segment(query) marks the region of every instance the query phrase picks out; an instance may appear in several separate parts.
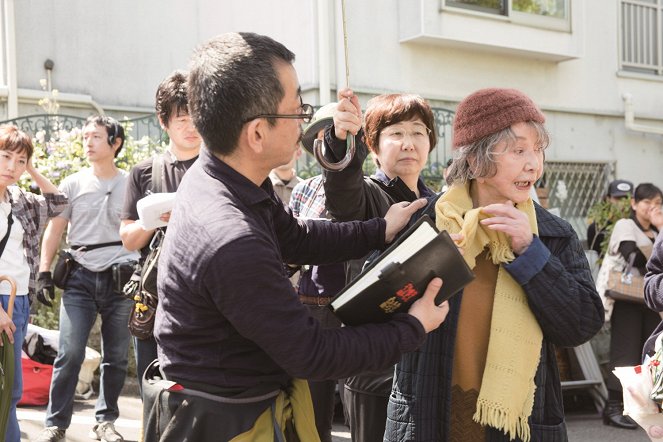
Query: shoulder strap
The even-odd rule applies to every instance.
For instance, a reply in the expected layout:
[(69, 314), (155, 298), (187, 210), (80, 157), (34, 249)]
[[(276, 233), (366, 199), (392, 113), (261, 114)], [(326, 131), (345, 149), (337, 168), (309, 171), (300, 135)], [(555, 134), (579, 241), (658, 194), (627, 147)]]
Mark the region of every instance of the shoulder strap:
[(151, 189), (152, 193), (159, 193), (163, 192), (163, 163), (164, 165), (163, 155), (160, 154), (153, 157), (152, 166), (152, 174)]
[(7, 244), (13, 222), (11, 207), (7, 218), (7, 229), (6, 233), (0, 242), (0, 257), (4, 251), (6, 244)]

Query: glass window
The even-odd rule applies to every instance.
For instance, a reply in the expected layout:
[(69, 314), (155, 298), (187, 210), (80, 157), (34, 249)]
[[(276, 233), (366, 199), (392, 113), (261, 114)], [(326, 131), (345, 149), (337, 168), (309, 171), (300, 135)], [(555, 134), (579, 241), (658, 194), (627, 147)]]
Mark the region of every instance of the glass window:
[(567, 18), (567, 2), (564, 0), (513, 0), (512, 6), (513, 11), (515, 11), (538, 15), (563, 19)]
[(511, 22), (535, 27), (546, 28), (565, 31), (570, 31), (570, 0), (564, 0), (447, 0), (443, 0), (446, 7), (491, 14), (507, 17)]
[(448, 5), (482, 12), (499, 14), (502, 15), (506, 15), (506, 6), (507, 0), (447, 0)]
[(660, 19), (663, 15), (663, 0), (621, 0), (620, 19), (620, 62), (622, 70), (631, 72), (663, 76), (663, 52), (660, 47), (663, 40), (663, 30)]

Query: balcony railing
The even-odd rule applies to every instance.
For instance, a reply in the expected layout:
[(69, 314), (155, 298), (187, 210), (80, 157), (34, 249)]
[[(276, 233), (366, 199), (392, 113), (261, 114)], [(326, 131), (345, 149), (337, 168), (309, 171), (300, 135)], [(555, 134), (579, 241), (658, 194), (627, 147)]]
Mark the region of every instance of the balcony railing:
[(620, 17), (620, 60), (622, 69), (635, 72), (657, 75), (663, 75), (663, 0), (621, 0)]
[[(586, 237), (586, 218), (589, 207), (601, 198), (609, 182), (613, 177), (614, 163), (586, 163), (555, 161), (547, 161), (545, 168), (545, 174), (540, 184), (549, 190), (549, 206), (559, 208), (561, 216), (571, 223), (581, 239)], [(442, 171), (451, 154), (453, 111), (442, 108), (433, 108), (438, 135), (438, 145), (431, 153), (427, 163), (422, 172), (422, 176), (430, 186), (438, 191), (442, 186)], [(82, 127), (85, 118), (75, 116), (42, 114), (26, 116), (1, 122), (0, 124), (14, 123), (22, 130), (34, 136), (40, 131), (45, 131), (44, 139), (49, 140), (56, 130), (70, 131), (76, 127)], [(145, 136), (149, 137), (154, 145), (158, 145), (165, 138), (165, 134), (161, 129), (155, 115), (148, 115), (144, 117), (120, 121), (128, 131), (127, 135), (137, 140)], [(304, 178), (320, 173), (320, 167), (310, 155), (305, 154), (300, 157), (297, 173)], [(369, 157), (364, 165), (364, 171), (368, 176), (376, 169)]]
[[(43, 139), (48, 140), (54, 137), (54, 132), (62, 130), (69, 132), (76, 127), (82, 128), (86, 118), (77, 116), (54, 114), (36, 114), (16, 118), (0, 122), (0, 124), (14, 124), (21, 130), (29, 134), (34, 137), (41, 131), (45, 133)], [(137, 140), (147, 136), (156, 143), (165, 139), (165, 133), (161, 128), (155, 113), (146, 116), (130, 119), (123, 119), (118, 121), (124, 126), (127, 135)]]

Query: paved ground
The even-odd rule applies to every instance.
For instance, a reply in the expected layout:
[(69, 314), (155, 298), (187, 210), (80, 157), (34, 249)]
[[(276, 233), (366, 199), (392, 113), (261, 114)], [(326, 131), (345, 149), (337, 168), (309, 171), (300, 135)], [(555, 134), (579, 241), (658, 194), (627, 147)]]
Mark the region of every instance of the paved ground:
[[(569, 441), (574, 442), (646, 442), (650, 440), (643, 430), (622, 430), (603, 425), (600, 416), (586, 407), (567, 414), (569, 433)], [(129, 393), (122, 396), (120, 403), (121, 416), (116, 423), (116, 427), (128, 442), (138, 441), (140, 421), (142, 410), (140, 399), (134, 394)], [(82, 401), (76, 401), (75, 412), (71, 426), (67, 432), (67, 441), (72, 442), (90, 441), (88, 433), (94, 424), (94, 399)], [(42, 429), (45, 412), (45, 407), (26, 407), (20, 408), (18, 414), (22, 431), (22, 441), (29, 441), (36, 437)], [(335, 424), (333, 434), (335, 442), (350, 442), (350, 436), (346, 426), (339, 424)]]

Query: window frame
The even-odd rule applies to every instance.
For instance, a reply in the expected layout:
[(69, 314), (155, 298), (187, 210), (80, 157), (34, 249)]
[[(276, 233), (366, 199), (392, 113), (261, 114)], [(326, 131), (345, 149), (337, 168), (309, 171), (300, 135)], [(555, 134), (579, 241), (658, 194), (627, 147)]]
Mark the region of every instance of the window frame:
[[(663, 0), (654, 0), (650, 2), (633, 0), (619, 0), (618, 38), (619, 70), (621, 75), (645, 78), (662, 79), (663, 75)], [(641, 31), (635, 36), (636, 42), (626, 42), (625, 23), (624, 10), (626, 5), (649, 7), (654, 9), (654, 33), (648, 43), (644, 43), (647, 36), (643, 34), (643, 26), (636, 26)], [(656, 48), (652, 55), (657, 61), (650, 64), (644, 64), (637, 61), (626, 61), (625, 47), (628, 45), (631, 53), (643, 49), (634, 47), (639, 43), (645, 46), (653, 44)], [(641, 21), (641, 17), (636, 19), (638, 25), (642, 25)]]
[(474, 15), (479, 15), (483, 17), (510, 22), (514, 24), (544, 29), (566, 32), (572, 32), (571, 21), (572, 9), (570, 0), (564, 0), (564, 6), (566, 11), (565, 18), (561, 18), (546, 16), (523, 12), (513, 10), (512, 0), (502, 0), (504, 7), (500, 10), (470, 5), (462, 5), (456, 0), (440, 0), (440, 10), (443, 12), (450, 12)]

